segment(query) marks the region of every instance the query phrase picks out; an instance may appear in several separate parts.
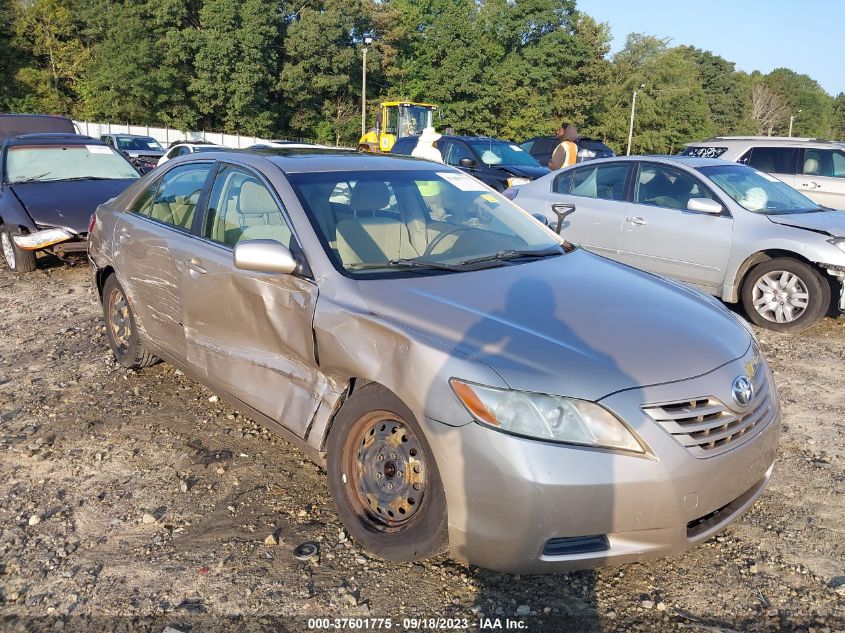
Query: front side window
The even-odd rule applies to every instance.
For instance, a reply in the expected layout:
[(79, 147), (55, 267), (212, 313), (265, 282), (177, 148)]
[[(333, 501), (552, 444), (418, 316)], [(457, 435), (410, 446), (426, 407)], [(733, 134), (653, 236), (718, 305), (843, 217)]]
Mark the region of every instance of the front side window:
[(198, 164), (182, 165), (167, 172), (162, 178), (148, 213), (148, 217), (168, 225), (185, 230), (191, 229), (197, 205), (205, 182), (212, 167), (211, 162)]
[[(630, 166), (626, 164), (616, 163), (602, 163), (579, 168), (563, 174), (559, 184), (561, 188), (558, 192), (572, 195), (606, 200), (625, 201), (625, 188)], [(572, 173), (571, 181), (567, 176)]]
[(111, 148), (105, 145), (69, 144), (71, 145), (27, 145), (13, 146), (8, 149), (6, 160), (7, 183), (12, 184), (30, 182), (39, 182), (85, 180), (135, 179), (140, 177), (137, 171), (129, 162)]
[(233, 165), (223, 165), (216, 176), (209, 200), (204, 230), (204, 237), (228, 246), (234, 246), (238, 241), (254, 239), (272, 239), (290, 248), (292, 233), (272, 195), (265, 185), (253, 173)]
[(651, 164), (641, 164), (635, 188), (634, 199), (635, 203), (674, 209), (686, 209), (690, 198), (705, 198), (714, 199), (712, 194), (698, 179), (683, 171), (661, 165)]
[(460, 160), (465, 159), (476, 160), (472, 153), (464, 143), (456, 141), (450, 141), (447, 146), (444, 158), (444, 162), (449, 165), (456, 166), (460, 166)]
[(745, 154), (738, 162), (749, 166), (761, 171), (769, 173), (790, 174), (795, 174), (796, 165), (798, 150), (794, 148), (762, 147), (755, 147)]
[[(561, 239), (542, 227), (523, 211), (473, 178), (461, 172), (444, 168), (437, 171), (427, 170), (307, 173), (289, 175), (289, 179), (330, 257), (337, 268), (352, 276), (406, 273), (410, 270), (417, 274), (447, 271), (452, 272), (479, 265), (506, 265), (522, 257), (562, 255)], [(342, 197), (336, 194), (341, 190), (348, 193)]]
[(803, 170), (803, 175), (813, 176), (845, 178), (845, 153), (836, 150), (818, 149), (805, 149), (804, 153)]
[(770, 175), (742, 165), (735, 164), (703, 167), (696, 168), (699, 172), (706, 176), (729, 196), (744, 208), (749, 211), (765, 214), (781, 214), (814, 212), (819, 210), (819, 205), (785, 183)]

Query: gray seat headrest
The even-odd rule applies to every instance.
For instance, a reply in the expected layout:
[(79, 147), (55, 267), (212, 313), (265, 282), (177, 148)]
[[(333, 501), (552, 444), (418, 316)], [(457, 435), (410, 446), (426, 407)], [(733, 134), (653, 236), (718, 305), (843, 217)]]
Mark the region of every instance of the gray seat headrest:
[(251, 180), (247, 180), (241, 185), (238, 212), (243, 215), (264, 215), (277, 213), (278, 209), (269, 191), (263, 186), (256, 182)]
[(380, 210), (387, 206), (390, 201), (391, 193), (389, 187), (383, 182), (376, 181), (374, 182), (358, 182), (351, 193), (350, 200), (350, 207), (355, 212), (372, 212)]

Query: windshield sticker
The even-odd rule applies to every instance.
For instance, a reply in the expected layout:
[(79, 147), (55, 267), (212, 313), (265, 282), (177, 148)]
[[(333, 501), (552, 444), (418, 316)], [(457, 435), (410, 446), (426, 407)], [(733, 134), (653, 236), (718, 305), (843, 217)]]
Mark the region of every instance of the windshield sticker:
[(108, 146), (94, 145), (87, 145), (85, 146), (89, 153), (94, 154), (111, 154), (111, 150)]
[(509, 147), (515, 151), (519, 152), (523, 152), (524, 150), (518, 146), (516, 145), (511, 144)]
[(147, 144), (148, 148), (151, 149), (157, 150), (160, 148), (159, 147), (158, 143), (154, 142), (150, 142), (148, 143)]
[(467, 175), (457, 173), (439, 172), (436, 174), (462, 191), (488, 191), (482, 183)]
[(780, 181), (776, 178), (764, 172), (759, 172), (762, 177), (771, 182), (778, 182)]
[(480, 197), (486, 201), (487, 201), (494, 204), (499, 202), (499, 201), (496, 197), (491, 194), (487, 193), (489, 194), (482, 194)]

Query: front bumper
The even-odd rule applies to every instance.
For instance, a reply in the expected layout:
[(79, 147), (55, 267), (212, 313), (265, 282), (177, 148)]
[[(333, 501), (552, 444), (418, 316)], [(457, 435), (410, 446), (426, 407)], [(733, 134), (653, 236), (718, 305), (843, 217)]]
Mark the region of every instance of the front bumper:
[[(761, 429), (731, 449), (709, 458), (696, 457), (642, 411), (642, 404), (711, 394), (724, 400), (733, 378), (742, 373), (745, 359), (740, 359), (704, 376), (676, 384), (628, 390), (604, 399), (601, 403), (627, 421), (653, 451), (647, 456), (604, 450), (563, 446), (514, 437), (474, 423), (452, 428), (430, 420), (421, 420), (437, 460), (447, 499), (450, 542), (453, 557), (488, 568), (513, 573), (544, 573), (634, 562), (679, 553), (709, 538), (743, 514), (764, 490), (771, 476), (780, 430), (780, 412), (778, 406)], [(605, 537), (607, 546), (597, 551), (578, 551), (578, 537)], [(574, 553), (549, 553), (549, 541), (576, 544)], [(765, 367), (772, 390), (771, 376)]]
[(36, 251), (53, 247), (53, 250), (64, 252), (81, 252), (87, 250), (87, 236), (76, 234), (66, 229), (60, 228), (43, 228), (29, 233), (16, 234), (12, 237), (19, 249)]

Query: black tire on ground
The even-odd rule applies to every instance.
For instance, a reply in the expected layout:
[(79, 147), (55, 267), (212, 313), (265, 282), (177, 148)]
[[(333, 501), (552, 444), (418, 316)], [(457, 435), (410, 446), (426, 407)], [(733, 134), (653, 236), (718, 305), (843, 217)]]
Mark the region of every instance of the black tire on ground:
[(418, 560), (440, 554), (448, 549), (447, 508), (441, 479), (430, 447), (412, 413), (400, 399), (381, 385), (371, 383), (353, 392), (336, 416), (329, 433), (327, 444), (328, 483), (338, 513), (345, 527), (355, 541), (381, 558), (395, 562)]
[(112, 351), (118, 363), (127, 368), (138, 369), (150, 366), (158, 362), (158, 358), (145, 350), (137, 330), (134, 314), (124, 291), (117, 279), (116, 275), (112, 274), (106, 280), (103, 287), (103, 307), (107, 338)]
[(14, 272), (21, 273), (31, 272), (35, 270), (37, 266), (35, 251), (20, 249), (13, 241), (13, 235), (21, 234), (17, 228), (7, 227), (4, 225), (0, 227), (0, 244), (4, 259), (9, 269)]
[[(741, 295), (742, 304), (750, 320), (761, 327), (783, 332), (794, 332), (803, 330), (814, 324), (828, 312), (831, 300), (831, 292), (830, 285), (821, 273), (802, 261), (791, 258), (775, 258), (757, 265), (750, 270), (743, 281)], [(778, 323), (778, 305), (784, 306), (781, 310), (792, 310), (794, 316), (790, 317), (787, 312), (781, 312), (783, 321)], [(757, 283), (767, 286), (767, 293), (761, 290)], [(790, 299), (794, 299), (798, 304), (797, 308)], [(766, 284), (766, 277), (770, 283)]]

